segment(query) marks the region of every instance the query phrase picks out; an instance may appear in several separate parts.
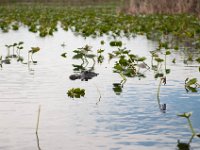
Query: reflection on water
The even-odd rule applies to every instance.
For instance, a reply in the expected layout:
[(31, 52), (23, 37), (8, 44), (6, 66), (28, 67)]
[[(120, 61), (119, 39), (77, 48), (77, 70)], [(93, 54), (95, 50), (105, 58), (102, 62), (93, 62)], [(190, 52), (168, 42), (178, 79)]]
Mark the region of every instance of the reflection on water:
[(36, 132), (36, 136), (37, 146), (38, 150), (41, 150), (40, 145), (38, 134)]
[[(156, 62), (151, 66), (151, 60), (152, 56), (150, 52), (156, 49), (157, 43), (147, 40), (142, 35), (131, 39), (122, 38), (123, 46), (130, 50), (141, 57), (144, 56), (148, 58), (146, 62), (150, 69), (142, 68), (139, 69), (138, 77), (122, 80), (119, 74), (113, 73), (113, 68), (115, 60), (108, 61), (108, 54), (117, 49), (116, 47), (110, 47), (109, 43), (112, 39), (105, 36), (96, 39), (88, 38), (85, 39), (79, 36), (75, 37), (71, 31), (65, 32), (59, 30), (53, 37), (41, 38), (37, 35), (29, 32), (25, 29), (21, 29), (17, 32), (12, 31), (6, 34), (0, 33), (0, 45), (1, 55), (6, 56), (7, 51), (4, 45), (21, 41), (23, 41), (24, 48), (19, 55), (24, 57), (24, 62), (27, 62), (28, 51), (31, 47), (38, 46), (41, 50), (33, 57), (38, 63), (30, 66), (34, 70), (34, 74), (30, 74), (26, 64), (19, 63), (15, 59), (11, 59), (11, 64), (4, 64), (0, 72), (0, 122), (0, 140), (1, 142), (0, 149), (9, 150), (38, 149), (48, 149), (53, 150), (58, 149), (62, 150), (69, 149), (82, 149), (86, 150), (91, 149), (139, 149), (144, 150), (167, 149), (176, 149), (183, 141), (187, 141), (191, 134), (184, 119), (179, 119), (176, 114), (190, 111), (194, 112), (191, 118), (194, 128), (199, 132), (200, 118), (199, 120), (200, 111), (199, 107), (200, 99), (199, 90), (195, 93), (185, 91), (184, 82), (187, 77), (195, 77), (200, 81), (198, 67), (189, 67), (183, 63), (184, 55), (175, 53), (167, 57), (166, 67)], [(74, 55), (73, 50), (85, 46), (86, 44), (92, 46), (92, 53), (95, 54), (98, 49), (104, 49), (103, 55), (105, 60), (101, 63), (95, 63), (94, 72), (100, 74), (88, 81), (75, 80), (73, 81), (68, 78), (78, 69), (78, 73), (80, 73), (82, 60), (76, 60), (72, 59)], [(86, 89), (86, 93), (84, 98), (73, 100), (67, 96), (67, 90), (74, 87)], [(167, 79), (166, 85), (160, 88), (159, 99), (162, 104), (167, 104), (167, 110), (165, 114), (158, 110), (157, 91), (160, 80), (165, 75)], [(42, 105), (42, 112), (40, 118), (40, 123), (39, 138), (35, 133), (35, 127), (38, 104)], [(190, 147), (197, 150), (200, 146), (198, 138), (193, 138), (192, 142), (189, 142)], [(93, 64), (93, 59), (88, 59), (90, 65), (85, 70), (89, 69)], [(67, 58), (62, 58), (61, 54), (67, 51)], [(176, 56), (176, 61), (175, 65), (171, 60)], [(65, 47), (61, 47), (61, 43), (65, 43)], [(190, 63), (191, 66), (197, 66), (199, 65)], [(169, 74), (164, 70), (170, 69)], [(178, 138), (182, 142), (177, 143)], [(106, 43), (101, 45), (102, 40)]]

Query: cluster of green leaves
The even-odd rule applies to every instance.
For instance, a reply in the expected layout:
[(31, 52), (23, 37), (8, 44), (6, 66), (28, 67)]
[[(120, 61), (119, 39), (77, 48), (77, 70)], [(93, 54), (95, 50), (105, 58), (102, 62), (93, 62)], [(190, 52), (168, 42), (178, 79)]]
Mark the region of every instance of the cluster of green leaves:
[(130, 50), (125, 49), (127, 48), (121, 49), (120, 48), (116, 51), (115, 51), (111, 54), (109, 54), (116, 58), (118, 58), (118, 61), (115, 62), (114, 69), (113, 71), (116, 73), (119, 73), (122, 77), (123, 78), (125, 79), (126, 75), (128, 77), (134, 77), (136, 74), (136, 70), (135, 65), (136, 65), (135, 61), (136, 55), (130, 53)]
[(97, 62), (101, 64), (103, 62), (104, 58), (105, 57), (101, 54), (105, 51), (102, 49), (98, 49), (97, 52), (97, 56), (98, 54), (97, 58)]
[(147, 59), (144, 57), (140, 57), (136, 55), (131, 53), (131, 50), (127, 50), (126, 48), (118, 48), (118, 50), (108, 54), (110, 59), (117, 58), (117, 61), (115, 63), (113, 72), (114, 71), (115, 73), (119, 73), (124, 80), (127, 78), (125, 77), (137, 77), (135, 76), (140, 75), (138, 71), (137, 72), (137, 68), (140, 68), (140, 65), (137, 63), (141, 62), (144, 63), (145, 67), (148, 66), (143, 62)]
[[(11, 63), (11, 58), (17, 58), (17, 61), (23, 62), (23, 58), (20, 54), (20, 51), (24, 48), (23, 46), (24, 42), (20, 41), (21, 42), (10, 44), (11, 45), (6, 44), (5, 46), (7, 49), (7, 54), (4, 60), (3, 59), (2, 55), (1, 58), (1, 66), (2, 68), (2, 63), (9, 64)], [(11, 55), (11, 50), (10, 50), (12, 47), (12, 53)]]
[(67, 93), (68, 97), (73, 98), (77, 98), (84, 97), (85, 93), (85, 89), (75, 88), (71, 88), (73, 89), (69, 89)]
[[(94, 67), (95, 63), (94, 57), (95, 59), (96, 55), (91, 53), (92, 51), (92, 47), (87, 45), (85, 45), (85, 46), (81, 48), (78, 48), (72, 52), (76, 53), (75, 54), (73, 57), (73, 59), (80, 59), (82, 60), (82, 64), (80, 66), (84, 68), (88, 65), (89, 62), (88, 59), (92, 59), (93, 61), (93, 66), (91, 67)], [(74, 66), (77, 67), (77, 66), (78, 65)]]
[[(39, 47), (31, 47), (31, 50), (28, 51), (28, 62), (24, 62), (24, 58), (25, 57), (21, 56), (21, 50), (25, 49), (24, 48), (23, 44), (25, 43), (22, 41), (18, 42), (19, 43), (15, 42), (15, 43), (8, 45), (10, 44), (6, 44), (5, 46), (7, 49), (7, 56), (6, 54), (5, 58), (2, 56), (0, 56), (0, 66), (2, 69), (4, 63), (5, 64), (11, 64), (11, 60), (16, 58), (17, 62), (21, 62), (23, 64), (28, 64), (28, 68), (30, 71), (34, 71), (30, 68), (30, 64), (32, 63), (36, 64), (38, 62), (33, 60), (33, 54), (37, 53), (40, 49)], [(12, 47), (12, 53), (11, 55), (11, 50), (10, 50)]]
[(198, 83), (197, 78), (191, 78), (193, 79), (186, 78), (185, 83), (185, 88), (187, 92), (191, 91), (192, 92), (197, 92), (197, 88), (200, 88), (200, 84)]

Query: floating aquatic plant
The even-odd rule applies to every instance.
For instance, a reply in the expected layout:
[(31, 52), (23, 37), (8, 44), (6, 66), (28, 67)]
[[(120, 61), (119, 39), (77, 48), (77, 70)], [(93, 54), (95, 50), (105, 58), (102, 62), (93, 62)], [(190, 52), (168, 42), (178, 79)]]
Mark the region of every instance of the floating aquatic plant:
[(73, 89), (69, 89), (67, 93), (67, 95), (71, 98), (78, 98), (86, 96), (85, 95), (85, 89), (77, 88), (71, 88)]
[(84, 63), (86, 65), (85, 68), (87, 66), (89, 62), (88, 59), (92, 59), (93, 60), (93, 64), (92, 67), (94, 67), (95, 63), (95, 62), (94, 58), (97, 56), (89, 52), (91, 52), (92, 51), (90, 46), (86, 45), (85, 47), (79, 48), (73, 51), (75, 54), (73, 57), (73, 59), (81, 59), (82, 61), (82, 67)]
[(197, 78), (191, 78), (193, 79), (186, 78), (185, 83), (185, 88), (187, 92), (191, 91), (192, 92), (197, 92), (197, 88), (200, 88), (200, 84), (198, 83)]
[(179, 50), (179, 46), (177, 45), (175, 45), (174, 47), (174, 51), (175, 49), (176, 51)]
[(122, 93), (123, 85), (120, 83), (113, 83), (113, 91), (114, 91), (116, 95), (120, 95)]
[(122, 46), (122, 42), (120, 41), (111, 41), (110, 44), (110, 46), (114, 46), (121, 47)]
[(191, 61), (192, 63), (193, 59), (193, 55), (191, 54), (190, 53), (187, 59), (187, 61)]
[(101, 49), (98, 49), (97, 52), (98, 56), (97, 54), (97, 62), (101, 64), (103, 61), (104, 60), (104, 56), (101, 54), (105, 51)]
[(64, 58), (67, 58), (67, 53), (65, 52), (60, 55)]
[(175, 65), (176, 61), (176, 59), (175, 57), (172, 61), (172, 63), (174, 63)]
[(102, 45), (106, 44), (105, 43), (104, 39), (103, 41), (102, 39), (100, 43), (102, 44), (100, 45)]

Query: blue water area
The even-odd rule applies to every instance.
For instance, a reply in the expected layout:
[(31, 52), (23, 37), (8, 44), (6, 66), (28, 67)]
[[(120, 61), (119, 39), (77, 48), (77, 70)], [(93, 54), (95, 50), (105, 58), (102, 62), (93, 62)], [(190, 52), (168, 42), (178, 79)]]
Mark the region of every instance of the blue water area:
[[(190, 129), (186, 118), (176, 116), (185, 112), (193, 112), (190, 118), (193, 127), (197, 133), (200, 133), (200, 121), (199, 117), (200, 113), (200, 90), (198, 87), (195, 92), (185, 90), (185, 82), (186, 78), (196, 78), (200, 83), (200, 78), (198, 69), (199, 65), (196, 61), (185, 64), (184, 61), (187, 57), (186, 53), (171, 51), (172, 55), (167, 56), (166, 65), (167, 69), (170, 69), (170, 73), (166, 74), (164, 64), (160, 65), (158, 70), (166, 75), (166, 84), (161, 84), (159, 95), (157, 94), (161, 78), (155, 78), (156, 71), (151, 65), (151, 56), (150, 51), (154, 50), (159, 46), (157, 42), (148, 40), (143, 36), (137, 36), (131, 39), (123, 38), (119, 38), (123, 43), (122, 47), (129, 49), (140, 57), (144, 56), (148, 59), (144, 60), (150, 67), (149, 69), (141, 68), (137, 72), (144, 75), (132, 78), (127, 78), (125, 82), (118, 73), (113, 73), (113, 66), (118, 59), (108, 60), (108, 53), (119, 49), (116, 47), (112, 47), (108, 44), (114, 38), (106, 36), (95, 38), (76, 36), (70, 31), (66, 32), (61, 29), (58, 30), (53, 37), (40, 38), (37, 34), (29, 33), (27, 28), (22, 28), (18, 31), (12, 31), (0, 34), (0, 54), (4, 59), (7, 54), (6, 44), (22, 41), (24, 42), (24, 49), (20, 51), (24, 59), (23, 63), (17, 62), (16, 58), (11, 58), (11, 64), (4, 64), (0, 70), (0, 149), (7, 150), (22, 150), (33, 149), (64, 150), (68, 149), (85, 150), (95, 149), (126, 150), (166, 150), (177, 149), (178, 142), (190, 143), (190, 148), (196, 150), (200, 149), (200, 139), (196, 136), (190, 141), (192, 133)], [(80, 65), (82, 61), (71, 59), (74, 55), (73, 50), (83, 47), (87, 44), (92, 47), (92, 53), (96, 55), (98, 49), (104, 49), (103, 55), (104, 59), (102, 64), (95, 63), (94, 70), (98, 75), (92, 79), (87, 81), (82, 81), (78, 79), (73, 81), (69, 79), (69, 75), (75, 74), (73, 64)], [(67, 91), (72, 88), (81, 88), (85, 89), (85, 96), (79, 99), (68, 98)], [(40, 51), (34, 54), (33, 59), (38, 63), (28, 65), (28, 52), (32, 47), (40, 47)], [(41, 106), (40, 119), (38, 133), (37, 137), (35, 133), (39, 105)], [(116, 93), (114, 85), (121, 85), (122, 82), (121, 90)], [(160, 110), (159, 104), (166, 104), (166, 111)], [(91, 59), (86, 67), (88, 69), (94, 64)], [(60, 57), (63, 52), (67, 52), (67, 58)], [(164, 55), (160, 51), (159, 56), (164, 59)], [(101, 40), (105, 40), (105, 45), (101, 45)], [(171, 62), (176, 57), (176, 64)], [(65, 42), (65, 47), (61, 46)]]

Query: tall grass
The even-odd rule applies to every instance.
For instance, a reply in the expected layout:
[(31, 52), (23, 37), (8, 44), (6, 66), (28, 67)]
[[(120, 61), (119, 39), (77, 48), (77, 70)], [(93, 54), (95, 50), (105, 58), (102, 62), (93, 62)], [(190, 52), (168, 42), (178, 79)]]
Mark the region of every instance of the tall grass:
[(125, 0), (126, 6), (125, 10), (133, 14), (155, 14), (153, 13), (162, 14), (171, 14), (186, 13), (195, 14), (199, 16), (200, 18), (200, 0), (127, 0), (126, 2)]

